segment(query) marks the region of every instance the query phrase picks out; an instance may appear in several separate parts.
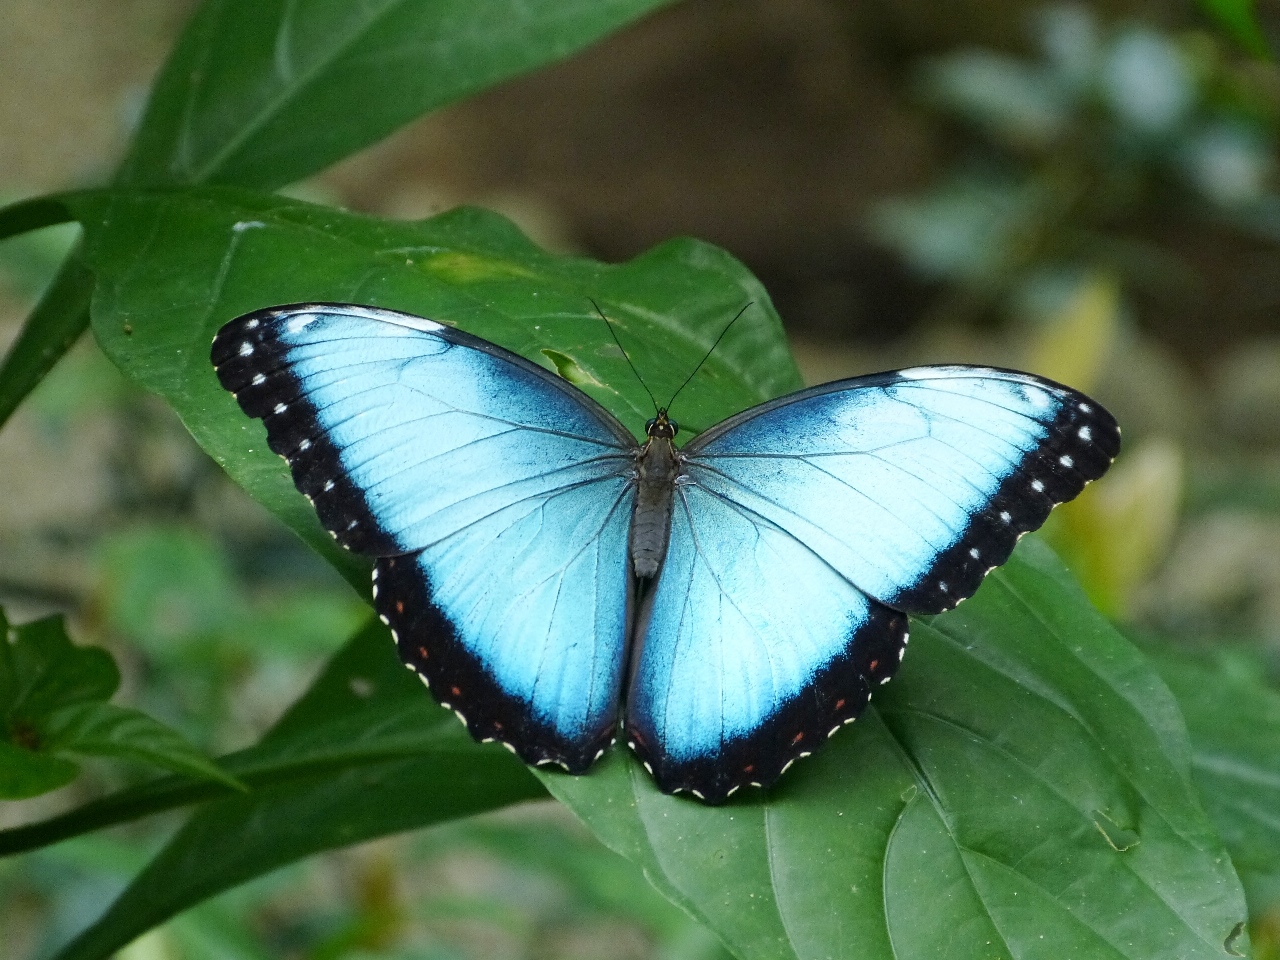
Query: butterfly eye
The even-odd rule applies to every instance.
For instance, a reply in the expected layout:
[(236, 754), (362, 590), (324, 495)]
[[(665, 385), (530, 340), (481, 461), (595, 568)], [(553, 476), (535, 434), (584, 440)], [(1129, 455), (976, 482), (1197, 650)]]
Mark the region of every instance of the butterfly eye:
[(673, 420), (669, 420), (668, 422), (670, 430), (669, 435), (670, 438), (674, 438), (679, 432), (679, 426), (677, 422)]
[(645, 427), (645, 431), (646, 435), (652, 435), (654, 426), (657, 422), (656, 418), (650, 418), (646, 423)]

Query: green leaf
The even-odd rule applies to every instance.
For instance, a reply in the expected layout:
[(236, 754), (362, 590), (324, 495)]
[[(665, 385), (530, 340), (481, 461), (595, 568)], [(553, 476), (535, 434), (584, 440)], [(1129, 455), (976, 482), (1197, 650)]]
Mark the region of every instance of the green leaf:
[(142, 713), (106, 703), (119, 685), (119, 672), (109, 653), (100, 649), (72, 645), (61, 617), (51, 617), (12, 629), (0, 610), (0, 748), (0, 799), (30, 797), (62, 786), (74, 779), (79, 769), (64, 754), (103, 755), (135, 760), (237, 786), (237, 782), (219, 769), (177, 733)]
[(55, 752), (114, 757), (146, 763), (176, 772), (220, 781), (238, 789), (243, 789), (239, 782), (222, 771), (179, 733), (140, 711), (99, 702), (73, 705), (57, 710), (45, 721), (43, 732), (46, 738), (46, 749)]
[(28, 749), (0, 740), (0, 800), (16, 800), (29, 798), (55, 790), (71, 782), (78, 775), (79, 769), (75, 764), (64, 759)]
[[(905, 672), (863, 722), (792, 773), (765, 802), (745, 802), (714, 810), (660, 795), (633, 762), (616, 751), (587, 777), (545, 779), (609, 845), (640, 863), (663, 892), (709, 924), (743, 957), (848, 955), (979, 956), (1034, 956), (1042, 944), (1056, 956), (1216, 956), (1244, 913), (1239, 885), (1189, 786), (1185, 738), (1175, 704), (1139, 656), (1102, 621), (1041, 547), (1032, 547), (958, 612), (916, 628)], [(675, 414), (699, 427), (797, 384), (775, 319), (754, 279), (720, 251), (686, 240), (617, 267), (547, 256), (490, 213), (458, 211), (417, 224), (385, 223), (244, 192), (207, 190), (181, 195), (83, 196), (69, 200), (86, 214), (89, 256), (103, 279), (93, 318), (102, 344), (131, 376), (168, 397), (200, 440), (258, 499), (335, 556), (282, 467), (265, 452), (260, 426), (242, 418), (207, 369), (208, 339), (226, 318), (266, 304), (313, 299), (351, 300), (410, 310), (457, 324), (554, 369), (572, 369), (575, 380), (637, 431), (653, 409), (586, 299), (599, 300), (655, 394), (664, 398), (696, 364), (729, 317), (748, 299), (760, 301), (711, 359)]]
[[(94, 279), (76, 251), (70, 255), (30, 316), (0, 365), (0, 428), (25, 398), (40, 382), (89, 325), (88, 307)], [(38, 198), (8, 206), (0, 211), (0, 239), (75, 219), (70, 210), (56, 198)]]
[(184, 909), (230, 887), (311, 854), (500, 807), (545, 795), (526, 767), (496, 744), (476, 745), (451, 713), (438, 707), (397, 660), (388, 631), (375, 621), (353, 639), (259, 745), (223, 760), (223, 766), (252, 787), (250, 793), (214, 800), (200, 807), (103, 916), (60, 954), (60, 960), (103, 959), (142, 933)]
[(637, 861), (660, 890), (713, 928), (740, 958), (1095, 958), (1218, 958), (1246, 912), (1239, 882), (1189, 782), (1188, 745), (1176, 704), (1142, 656), (1095, 612), (1047, 548), (1032, 538), (965, 605), (930, 622), (915, 621), (904, 667), (861, 720), (791, 771), (771, 793), (715, 808), (660, 795), (636, 762), (616, 751), (585, 778), (538, 774), (611, 848)]
[(1269, 47), (1256, 18), (1254, 7), (1254, 0), (1199, 0), (1199, 5), (1211, 17), (1246, 50), (1255, 56), (1266, 59), (1270, 58)]
[(1248, 879), (1249, 874), (1273, 875), (1280, 871), (1280, 738), (1280, 694), (1251, 679), (1231, 675), (1164, 652), (1153, 659), (1162, 676), (1178, 700), (1191, 737), (1193, 774), (1208, 814), (1217, 827), (1237, 869)]
[(206, 0), (183, 34), (158, 79), (119, 182), (135, 185), (219, 182), (272, 189), (297, 180), (379, 140), (413, 118), (519, 74), (566, 57), (671, 0), (430, 0), (370, 0)]
[(513, 350), (552, 370), (571, 360), (580, 387), (614, 412), (640, 437), (654, 406), (590, 302), (599, 302), (654, 396), (666, 401), (701, 360), (729, 320), (749, 301), (755, 302), (705, 364), (672, 411), (689, 433), (801, 384), (776, 316), (760, 283), (726, 252), (695, 240), (673, 240), (621, 266), (549, 255), (535, 246), (504, 218), (468, 208), (415, 223), (377, 220), (271, 196), (220, 187), (179, 193), (81, 194), (66, 198), (85, 224), (88, 255), (100, 284), (94, 300), (94, 330), (104, 350), (130, 378), (167, 398), (199, 442), (236, 480), (345, 574), (363, 595), (368, 589), (368, 563), (341, 550), (321, 528), (311, 506), (295, 489), (284, 463), (268, 451), (262, 424), (246, 419), (217, 381), (209, 361), (209, 343), (222, 323), (253, 308), (307, 300), (349, 301), (401, 309), (450, 323)]
[(11, 725), (18, 719), (37, 725), (48, 715), (59, 708), (93, 700), (106, 700), (116, 691), (120, 678), (115, 663), (106, 651), (96, 648), (74, 646), (67, 635), (61, 616), (50, 617), (18, 627), (10, 627), (0, 611), (0, 630), (5, 631), (4, 644), (7, 656), (0, 663), (0, 670), (9, 676), (0, 681), (0, 691), (8, 691), (8, 697), (0, 702), (0, 715)]
[(93, 277), (76, 250), (72, 252), (24, 324), (17, 338), (0, 364), (0, 428), (23, 402), (89, 326), (89, 303), (93, 288)]

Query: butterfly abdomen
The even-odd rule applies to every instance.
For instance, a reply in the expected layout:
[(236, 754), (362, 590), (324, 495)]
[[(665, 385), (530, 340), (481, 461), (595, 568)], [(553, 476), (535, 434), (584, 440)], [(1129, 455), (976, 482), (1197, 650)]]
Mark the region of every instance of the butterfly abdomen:
[(679, 459), (671, 440), (663, 438), (651, 438), (642, 451), (638, 460), (638, 487), (630, 534), (630, 551), (635, 575), (650, 579), (656, 575), (666, 555), (670, 530), (675, 481), (680, 469)]

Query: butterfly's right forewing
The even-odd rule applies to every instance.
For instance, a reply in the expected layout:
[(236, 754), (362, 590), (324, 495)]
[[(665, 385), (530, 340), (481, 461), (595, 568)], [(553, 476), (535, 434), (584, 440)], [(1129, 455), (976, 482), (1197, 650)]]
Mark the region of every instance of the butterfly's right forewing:
[(630, 583), (626, 544), (634, 497), (634, 441), (618, 422), (578, 391), (514, 354), (431, 321), (380, 309), (317, 304), (267, 309), (238, 318), (220, 330), (211, 354), (220, 379), (249, 415), (264, 419), (271, 448), (289, 462), (296, 482), (340, 544), (375, 558), (375, 606), (394, 631), (404, 663), (421, 673), (442, 703), (461, 713), (474, 736), (508, 742), (528, 763), (553, 762), (582, 771), (608, 743), (615, 729), (625, 650)]

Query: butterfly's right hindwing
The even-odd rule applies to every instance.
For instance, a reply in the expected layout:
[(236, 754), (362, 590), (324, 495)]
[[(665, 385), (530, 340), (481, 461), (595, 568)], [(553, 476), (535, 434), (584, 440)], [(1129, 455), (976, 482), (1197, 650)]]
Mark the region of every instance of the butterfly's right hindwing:
[(876, 688), (895, 674), (907, 641), (907, 616), (873, 600), (813, 555), (805, 545), (770, 521), (693, 483), (677, 485), (669, 551), (642, 617), (627, 696), (626, 733), (632, 748), (666, 792), (686, 792), (717, 804), (745, 785), (770, 786), (793, 761), (816, 750), (838, 727), (858, 717)]
[(516, 355), (431, 321), (373, 308), (320, 304), (272, 308), (243, 316), (221, 328), (211, 353), (220, 380), (249, 415), (263, 419), (271, 448), (289, 462), (297, 487), (312, 500), (322, 521), (342, 546), (377, 558), (377, 608), (395, 631), (404, 662), (426, 677), (440, 701), (463, 714), (474, 735), (507, 741), (528, 762), (552, 761), (583, 770), (613, 733), (623, 666), (630, 578), (625, 547), (633, 494), (634, 441), (612, 417), (579, 392)]

